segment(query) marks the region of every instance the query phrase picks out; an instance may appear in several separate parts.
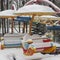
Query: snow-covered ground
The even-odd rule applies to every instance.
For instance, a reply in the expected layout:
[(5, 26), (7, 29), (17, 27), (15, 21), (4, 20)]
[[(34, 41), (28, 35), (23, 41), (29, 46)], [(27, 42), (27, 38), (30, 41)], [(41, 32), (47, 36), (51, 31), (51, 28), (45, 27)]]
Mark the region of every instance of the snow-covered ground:
[(7, 48), (3, 50), (0, 50), (0, 60), (14, 60), (13, 57), (13, 55), (16, 59), (17, 60), (60, 60), (60, 55), (52, 55), (46, 54), (44, 55), (40, 53), (36, 53), (32, 56), (27, 56), (23, 55), (23, 50), (20, 48)]

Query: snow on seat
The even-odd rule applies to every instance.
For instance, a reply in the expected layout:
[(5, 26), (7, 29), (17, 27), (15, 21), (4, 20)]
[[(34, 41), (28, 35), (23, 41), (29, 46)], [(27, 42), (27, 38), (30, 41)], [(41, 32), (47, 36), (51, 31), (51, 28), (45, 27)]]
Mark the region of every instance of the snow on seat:
[(23, 37), (23, 41), (25, 41), (29, 40), (29, 39), (33, 41), (33, 43), (38, 43), (47, 42), (51, 42), (51, 40), (44, 35), (45, 36), (42, 36), (35, 34), (31, 36), (28, 34), (27, 34)]
[(32, 43), (34, 44), (31, 44), (37, 48), (43, 48), (41, 49), (52, 47), (54, 45), (50, 42), (46, 43), (48, 42), (44, 43)]
[(24, 34), (16, 34), (18, 33), (11, 34), (7, 33), (9, 34), (5, 34), (4, 37), (4, 43), (5, 47), (20, 47), (22, 44), (22, 42), (21, 42), (23, 39)]

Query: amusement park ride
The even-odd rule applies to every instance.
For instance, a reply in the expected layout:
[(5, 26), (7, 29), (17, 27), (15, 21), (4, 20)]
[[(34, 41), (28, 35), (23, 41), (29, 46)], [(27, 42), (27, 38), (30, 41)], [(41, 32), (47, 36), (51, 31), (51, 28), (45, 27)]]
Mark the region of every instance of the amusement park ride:
[[(47, 37), (42, 37), (38, 38), (38, 37), (35, 39), (29, 39), (27, 40), (22, 43), (23, 49), (24, 54), (28, 56), (30, 56), (34, 54), (34, 53), (38, 53), (39, 52), (43, 54), (55, 54), (60, 53), (60, 51), (57, 51), (57, 47), (53, 44), (51, 39)], [(25, 35), (25, 37), (26, 37), (26, 36)]]
[[(60, 53), (59, 49), (60, 51), (60, 48), (55, 45), (51, 42), (53, 42), (50, 38), (52, 37), (49, 38), (48, 37), (44, 38), (41, 39), (40, 37), (40, 39), (38, 38), (37, 37), (37, 42), (34, 42), (34, 39), (29, 39), (31, 40), (27, 39), (29, 40), (23, 42), (22, 45), (23, 51), (25, 55), (30, 56), (34, 54), (35, 53), (42, 52), (40, 53), (47, 54), (59, 54)], [(52, 5), (52, 7), (56, 12), (60, 12), (60, 8), (59, 8), (51, 2), (48, 0), (32, 0), (28, 2), (24, 5), (27, 5), (35, 3), (45, 2), (49, 4), (51, 7)], [(41, 41), (42, 39), (42, 43)], [(60, 21), (60, 18), (59, 19)], [(26, 35), (26, 37), (27, 37), (27, 36)], [(39, 42), (38, 40), (39, 39)]]
[[(60, 54), (60, 47), (56, 46), (56, 45), (55, 46), (53, 40), (51, 39), (51, 35), (47, 34), (47, 36), (45, 35), (45, 37), (42, 36), (41, 37), (38, 37), (35, 39), (35, 37), (33, 35), (32, 36), (26, 35), (23, 38), (22, 42), (21, 42), (22, 44), (23, 53), (24, 53), (24, 55), (26, 55), (26, 56), (32, 56), (34, 53), (37, 53), (39, 52), (43, 54)], [(49, 15), (50, 14), (50, 17), (51, 15), (56, 15), (57, 13), (60, 13), (60, 8), (59, 8), (56, 5), (51, 2), (49, 0), (32, 0), (26, 3), (25, 6), (20, 9), (20, 11), (18, 10), (18, 12), (15, 13), (17, 15), (20, 16), (20, 15), (32, 15), (32, 20), (30, 21), (30, 30), (31, 30), (32, 23), (33, 21), (32, 21), (34, 19), (34, 16), (37, 16), (38, 15), (38, 16)], [(51, 14), (50, 11), (49, 12), (47, 12), (46, 11), (42, 13), (41, 12), (39, 12), (39, 9), (38, 12), (35, 12), (35, 10), (33, 10), (33, 12), (30, 11), (30, 9), (29, 9), (30, 13), (26, 12), (22, 10), (24, 7), (28, 7), (29, 6), (29, 8), (34, 7), (34, 5), (32, 5), (30, 6), (30, 4), (37, 3), (37, 4), (42, 2), (45, 2), (48, 3), (56, 12), (53, 11)], [(46, 17), (47, 19), (50, 19), (52, 21), (52, 20), (57, 20), (57, 19), (60, 19), (60, 17), (58, 17), (56, 18), (55, 16), (54, 18), (51, 18), (52, 19)], [(3, 44), (1, 47), (4, 48)], [(39, 6), (39, 5), (35, 5), (35, 6)], [(28, 36), (30, 37), (27, 39)], [(49, 8), (48, 6), (47, 8)], [(28, 8), (26, 9), (28, 11), (27, 9), (28, 9)], [(32, 38), (33, 36), (34, 38)], [(31, 31), (30, 32), (31, 33)], [(35, 42), (35, 41), (37, 41)], [(42, 6), (43, 7), (43, 6)], [(46, 7), (46, 6), (45, 7)], [(32, 10), (32, 9), (31, 10)], [(22, 11), (23, 11), (23, 12)], [(46, 13), (45, 13), (46, 12)], [(48, 13), (49, 13), (49, 14)]]

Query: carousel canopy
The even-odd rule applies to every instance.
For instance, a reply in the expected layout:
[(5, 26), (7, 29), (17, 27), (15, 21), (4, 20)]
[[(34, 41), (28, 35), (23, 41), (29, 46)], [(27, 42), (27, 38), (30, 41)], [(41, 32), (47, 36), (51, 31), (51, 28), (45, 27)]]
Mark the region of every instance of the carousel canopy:
[(60, 20), (60, 17), (53, 16), (49, 15), (45, 15), (38, 17), (42, 20)]
[(48, 24), (46, 22), (48, 21), (53, 23), (53, 20), (58, 21), (60, 21), (60, 17), (49, 15), (43, 15), (41, 16), (35, 16), (33, 21), (36, 22), (40, 22), (41, 24), (41, 22), (45, 24)]
[(40, 15), (44, 15), (48, 14), (46, 15), (56, 14), (56, 12), (51, 8), (47, 6), (35, 4), (31, 5), (24, 6), (18, 9), (15, 13), (15, 14), (22, 15), (33, 15), (31, 14)]

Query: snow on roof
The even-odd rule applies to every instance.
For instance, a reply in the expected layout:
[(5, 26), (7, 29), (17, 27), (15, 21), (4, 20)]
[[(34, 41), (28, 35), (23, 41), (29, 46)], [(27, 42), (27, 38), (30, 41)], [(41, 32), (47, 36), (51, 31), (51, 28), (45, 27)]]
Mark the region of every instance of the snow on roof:
[(48, 15), (44, 15), (39, 17), (51, 17), (49, 18), (53, 17), (51, 18), (56, 18), (56, 16)]
[(18, 9), (19, 10), (14, 13), (20, 13), (33, 12), (55, 12), (53, 9), (47, 6), (35, 4), (31, 5), (24, 6)]
[(0, 16), (13, 16), (15, 14), (12, 14), (16, 11), (14, 10), (5, 10), (0, 12)]

